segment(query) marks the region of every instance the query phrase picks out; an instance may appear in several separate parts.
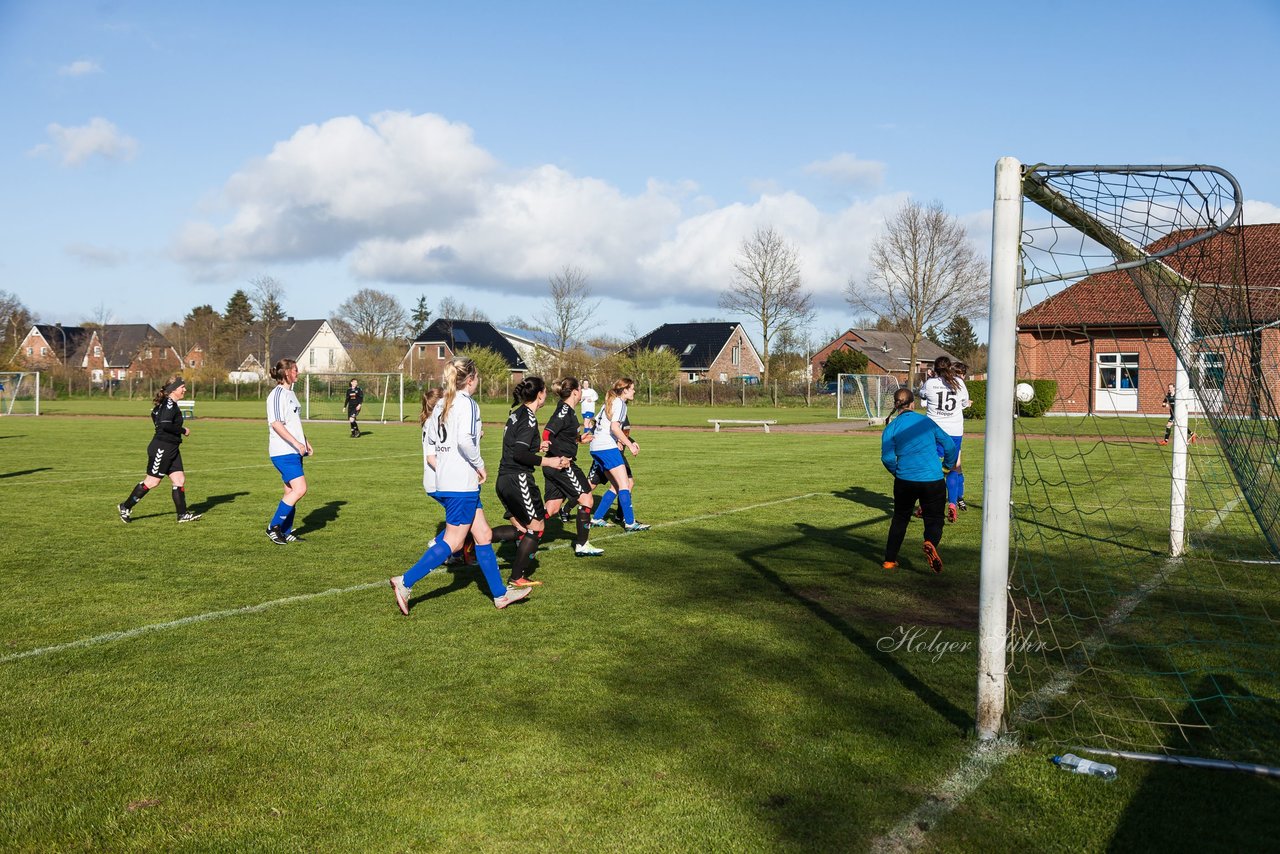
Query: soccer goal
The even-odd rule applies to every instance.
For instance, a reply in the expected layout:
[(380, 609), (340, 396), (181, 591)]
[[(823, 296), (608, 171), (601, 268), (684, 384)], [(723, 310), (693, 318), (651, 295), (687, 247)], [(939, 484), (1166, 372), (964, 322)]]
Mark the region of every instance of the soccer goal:
[(347, 421), (346, 396), (350, 380), (355, 379), (363, 393), (363, 401), (360, 416), (362, 420), (386, 423), (389, 419), (404, 421), (404, 379), (402, 373), (380, 373), (337, 372), (319, 374), (305, 373), (300, 375), (303, 387), (302, 401), (305, 421)]
[(8, 416), (15, 415), (40, 415), (40, 372), (0, 372), (0, 415)]
[[(1009, 730), (1054, 746), (1181, 764), (1231, 767), (1280, 776), (1280, 418), (1275, 401), (1280, 394), (1280, 281), (1266, 263), (1249, 263), (1280, 250), (1280, 226), (1249, 226), (1241, 222), (1242, 193), (1230, 173), (1212, 166), (1029, 166), (1007, 157), (996, 165), (979, 619), (978, 735), (987, 739)], [(1015, 418), (1015, 377), (1056, 380), (1055, 419)]]
[(837, 419), (865, 419), (871, 422), (882, 422), (892, 410), (894, 393), (899, 386), (897, 379), (884, 375), (838, 374), (836, 385), (837, 407)]

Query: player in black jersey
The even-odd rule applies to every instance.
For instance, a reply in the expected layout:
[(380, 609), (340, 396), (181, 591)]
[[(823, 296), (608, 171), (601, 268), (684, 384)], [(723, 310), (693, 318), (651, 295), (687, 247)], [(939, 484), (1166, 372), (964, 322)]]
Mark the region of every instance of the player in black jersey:
[(156, 431), (147, 449), (147, 466), (145, 478), (136, 485), (126, 501), (118, 505), (118, 513), (123, 522), (130, 523), (132, 508), (167, 475), (172, 483), (172, 496), (179, 524), (200, 519), (201, 515), (187, 511), (185, 495), (185, 476), (179, 448), (184, 436), (190, 435), (190, 430), (183, 425), (184, 418), (177, 404), (185, 396), (186, 386), (181, 376), (173, 376), (162, 388), (153, 401), (151, 416)]
[(591, 545), (588, 540), (593, 506), (592, 483), (576, 464), (577, 446), (590, 441), (590, 434), (584, 436), (580, 429), (575, 410), (579, 402), (581, 393), (578, 379), (570, 377), (561, 380), (554, 389), (561, 401), (544, 428), (543, 439), (549, 454), (568, 458), (571, 464), (563, 470), (553, 469), (544, 470), (547, 516), (557, 514), (566, 503), (577, 504), (576, 531), (574, 551), (577, 557), (602, 555), (604, 551)]
[(345, 406), (351, 430), (351, 437), (355, 438), (362, 435), (357, 422), (357, 416), (361, 410), (364, 396), (364, 392), (359, 386), (357, 378), (351, 378), (345, 399)]
[[(545, 452), (536, 420), (536, 411), (544, 404), (546, 397), (545, 384), (541, 378), (532, 375), (518, 383), (513, 391), (513, 407), (505, 426), (496, 491), (514, 524), (526, 531), (519, 540), (508, 586), (527, 587), (542, 583), (528, 579), (529, 564), (545, 528), (546, 511), (532, 471), (536, 467), (564, 470), (571, 464), (571, 460), (563, 456), (538, 457), (538, 452)], [(503, 538), (500, 532), (495, 529), (495, 539)]]

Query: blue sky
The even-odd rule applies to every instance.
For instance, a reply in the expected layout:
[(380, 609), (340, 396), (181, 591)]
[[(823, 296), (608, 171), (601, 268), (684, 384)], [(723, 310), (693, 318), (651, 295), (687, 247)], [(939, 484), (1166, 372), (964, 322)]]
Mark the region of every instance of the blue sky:
[(445, 296), (482, 308), (495, 320), (538, 313), (550, 274), (567, 264), (581, 266), (604, 301), (595, 326), (616, 336), (670, 321), (730, 317), (715, 305), (742, 239), (757, 227), (774, 226), (796, 246), (819, 309), (816, 336), (854, 319), (840, 294), (848, 279), (865, 277), (868, 250), (885, 217), (907, 198), (943, 202), (987, 252), (993, 165), (1001, 155), (1055, 163), (1211, 163), (1231, 169), (1245, 189), (1247, 222), (1280, 220), (1279, 122), (1269, 93), (1280, 72), (1280, 2), (1225, 0), (1207, 17), (1202, 3), (633, 3), (290, 3), (0, 2), (0, 74), (7, 130), (0, 139), (1, 289), (14, 292), (46, 322), (81, 323), (103, 306), (117, 322), (165, 323), (206, 302), (221, 310), (233, 290), (264, 274), (284, 282), (286, 311), (298, 317), (325, 317), (361, 286), (393, 292), (408, 307), (422, 294), (433, 307)]

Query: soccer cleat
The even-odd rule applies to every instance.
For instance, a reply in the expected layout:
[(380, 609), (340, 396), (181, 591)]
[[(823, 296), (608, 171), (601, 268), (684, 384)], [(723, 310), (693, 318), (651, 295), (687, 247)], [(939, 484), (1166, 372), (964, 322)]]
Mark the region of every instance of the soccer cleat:
[(948, 503), (946, 511), (946, 519), (948, 523), (955, 523), (958, 518), (958, 508), (956, 503)]
[(1158, 444), (1163, 446), (1169, 444), (1168, 440), (1163, 438), (1159, 440), (1158, 439)]
[(126, 507), (124, 504), (117, 505), (119, 516), (122, 522), (127, 523), (131, 522), (131, 508)]
[(508, 587), (523, 588), (529, 588), (543, 585), (542, 581), (525, 578), (518, 578), (507, 582)]
[(519, 601), (528, 597), (531, 592), (531, 587), (509, 588), (504, 595), (494, 598), (495, 607), (500, 610), (515, 602)]
[(1196, 444), (1198, 437), (1194, 432), (1189, 435), (1189, 444)]
[(597, 518), (593, 517), (589, 523), (589, 527), (594, 528), (602, 528), (609, 527), (611, 524), (606, 518)]
[(636, 521), (623, 527), (627, 533), (645, 531), (650, 530), (651, 526), (647, 524), (644, 524)]
[(968, 511), (967, 503), (963, 499), (959, 499), (956, 504), (957, 508), (961, 511)]
[(930, 567), (934, 573), (941, 573), (943, 570), (943, 562), (933, 543), (926, 540), (923, 544), (923, 552)]
[(187, 512), (177, 517), (177, 522), (180, 523), (192, 522), (202, 518), (202, 514), (198, 514), (190, 512)]
[(574, 550), (575, 557), (590, 557), (599, 556), (604, 554), (604, 550), (593, 546), (589, 542), (579, 545), (575, 545)]
[(398, 576), (388, 579), (394, 594), (397, 606), (404, 616), (409, 616), (409, 589), (403, 584), (403, 576)]
[(278, 545), (284, 545), (288, 542), (282, 531), (279, 527), (272, 527), (266, 530), (266, 533), (269, 539), (274, 543)]
[(896, 569), (898, 565), (897, 561), (886, 560), (882, 563), (882, 567), (887, 570)]

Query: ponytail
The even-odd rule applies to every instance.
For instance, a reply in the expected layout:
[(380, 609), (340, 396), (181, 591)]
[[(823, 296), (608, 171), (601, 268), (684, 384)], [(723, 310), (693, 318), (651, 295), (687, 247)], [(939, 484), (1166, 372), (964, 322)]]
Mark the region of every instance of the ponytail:
[(286, 381), (285, 376), (286, 371), (296, 367), (298, 363), (294, 360), (285, 358), (280, 360), (274, 365), (270, 371), (270, 377), (278, 382), (278, 384), (282, 384)]
[(946, 356), (940, 356), (935, 359), (933, 366), (934, 372), (937, 377), (943, 381), (947, 388), (954, 391), (958, 388), (955, 368), (950, 358)]
[(475, 363), (472, 359), (465, 357), (455, 357), (447, 363), (442, 373), (443, 397), (443, 406), (440, 418), (441, 426), (445, 423), (457, 392), (477, 371)]
[(186, 384), (181, 375), (173, 375), (159, 390), (153, 400), (153, 406), (159, 406), (173, 391)]
[(614, 401), (620, 397), (623, 391), (634, 386), (634, 380), (628, 377), (622, 377), (615, 382), (613, 386), (606, 395), (603, 411), (608, 418), (612, 421), (611, 407)]
[(910, 409), (915, 400), (915, 396), (911, 389), (906, 387), (899, 387), (894, 394), (894, 403), (892, 411), (886, 420), (886, 422), (901, 413)]
[(578, 379), (573, 377), (567, 377), (560, 380), (553, 389), (561, 400), (566, 400), (575, 391), (580, 387)]
[(422, 407), (420, 417), (420, 426), (424, 426), (434, 409), (436, 403), (440, 400), (443, 393), (440, 387), (436, 386), (429, 386), (423, 394), (422, 403)]
[(512, 398), (513, 404), (510, 410), (514, 411), (522, 405), (536, 400), (539, 394), (545, 390), (545, 384), (541, 377), (535, 376), (526, 376), (513, 389)]

